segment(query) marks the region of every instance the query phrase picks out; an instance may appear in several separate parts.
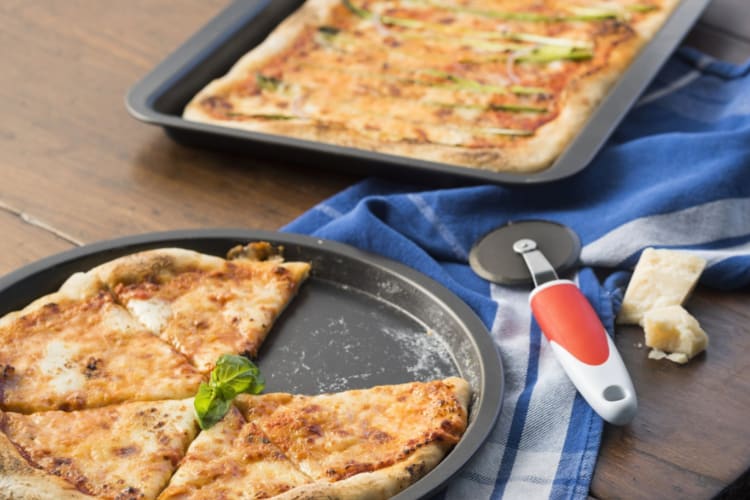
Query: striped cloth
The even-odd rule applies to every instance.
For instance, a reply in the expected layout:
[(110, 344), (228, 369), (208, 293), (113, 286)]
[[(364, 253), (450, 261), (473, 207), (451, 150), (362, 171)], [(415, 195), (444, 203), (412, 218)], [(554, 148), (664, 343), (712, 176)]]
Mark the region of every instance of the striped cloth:
[[(738, 68), (684, 48), (673, 56), (591, 165), (574, 177), (546, 185), (516, 187), (477, 186), (435, 190), (427, 187), (368, 178), (320, 204), (283, 229), (344, 242), (403, 262), (444, 284), (473, 308), (488, 327), (500, 351), (507, 377), (503, 411), (486, 443), (440, 496), (449, 499), (519, 498), (584, 498), (588, 493), (604, 424), (577, 393), (563, 372), (527, 308), (528, 290), (492, 285), (473, 274), (466, 261), (472, 244), (492, 229), (513, 219), (548, 219), (566, 224), (579, 234), (583, 243), (582, 268), (575, 277), (610, 332), (630, 270), (646, 246), (682, 248), (708, 258), (709, 265), (701, 280), (707, 286), (728, 289), (750, 285), (750, 64)], [(590, 268), (609, 268), (611, 276), (601, 285)]]

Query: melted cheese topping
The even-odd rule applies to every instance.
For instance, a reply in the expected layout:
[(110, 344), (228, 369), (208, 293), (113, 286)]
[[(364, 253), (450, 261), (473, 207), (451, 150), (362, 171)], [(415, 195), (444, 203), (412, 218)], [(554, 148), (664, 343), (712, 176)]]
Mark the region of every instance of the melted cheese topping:
[(61, 395), (70, 392), (80, 391), (85, 386), (85, 375), (76, 369), (74, 361), (79, 354), (79, 350), (76, 345), (67, 343), (59, 340), (53, 340), (47, 344), (45, 355), (40, 361), (39, 368), (43, 374), (50, 377), (50, 384), (54, 391)]
[(172, 311), (169, 302), (155, 298), (144, 300), (133, 299), (127, 302), (127, 308), (129, 312), (151, 332), (158, 334), (165, 328), (172, 314)]
[(239, 395), (236, 403), (248, 420), (256, 424), (281, 451), (305, 474), (317, 480), (338, 481), (362, 472), (368, 472), (392, 465), (404, 459), (423, 446), (435, 443), (446, 447), (455, 444), (466, 428), (468, 389), (466, 382), (460, 379), (448, 379), (444, 381), (419, 382), (315, 396), (272, 394), (257, 396)]
[(188, 364), (187, 359), (157, 337), (146, 331), (120, 306), (115, 304), (111, 296), (105, 292), (82, 300), (62, 299), (56, 302), (49, 302), (24, 315), (20, 315), (0, 328), (0, 365), (2, 372), (0, 379), (0, 393), (3, 408), (24, 413), (42, 410), (91, 408), (129, 400), (150, 400), (193, 396), (203, 376)]
[(233, 406), (224, 419), (207, 431), (203, 431), (191, 445), (180, 467), (172, 479), (167, 489), (159, 496), (159, 500), (175, 499), (212, 500), (217, 498), (236, 499), (268, 498), (311, 481), (290, 462), (277, 447), (273, 445), (254, 423), (246, 423), (239, 411)]
[[(552, 0), (529, 3), (507, 0), (465, 2), (400, 0), (351, 0), (352, 10), (343, 2), (321, 1), (311, 11), (330, 9), (329, 15), (309, 15), (310, 20), (285, 47), (251, 68), (231, 85), (203, 98), (199, 106), (214, 119), (251, 125), (277, 121), (335, 130), (381, 142), (435, 144), (471, 148), (500, 147), (521, 139), (514, 134), (529, 135), (558, 116), (567, 91), (580, 78), (603, 70), (617, 46), (638, 36), (631, 26), (660, 13), (661, 2), (648, 2), (652, 9), (628, 8), (637, 4), (626, 0), (612, 4), (588, 6), (587, 14), (609, 12), (610, 18), (580, 18), (587, 2), (578, 5)], [(549, 57), (550, 50), (562, 53), (578, 51), (576, 55)], [(529, 21), (535, 15), (549, 20)]]
[(71, 412), (54, 411), (25, 415), (6, 413), (2, 428), (10, 440), (18, 447), (32, 464), (71, 483), (84, 493), (106, 498), (131, 499), (154, 498), (167, 483), (197, 432), (197, 425), (193, 415), (192, 400), (179, 401), (136, 402), (96, 409)]

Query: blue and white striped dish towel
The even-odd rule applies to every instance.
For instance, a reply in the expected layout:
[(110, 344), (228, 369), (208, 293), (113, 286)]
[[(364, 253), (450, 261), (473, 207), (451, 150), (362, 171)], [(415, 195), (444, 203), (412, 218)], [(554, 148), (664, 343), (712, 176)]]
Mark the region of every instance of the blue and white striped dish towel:
[(577, 280), (610, 331), (625, 279), (609, 279), (600, 286), (590, 267), (611, 269), (614, 278), (632, 268), (644, 248), (649, 246), (687, 249), (708, 259), (709, 265), (701, 280), (707, 286), (728, 289), (750, 285), (750, 63), (739, 68), (687, 49), (682, 49), (672, 57), (590, 166), (575, 176), (551, 184), (519, 187), (481, 186), (441, 189), (368, 179), (323, 202), (283, 229), (339, 241), (403, 262), (444, 284), (472, 307), (488, 327), (501, 353), (507, 379), (503, 410), (487, 442), (442, 495), (447, 499), (522, 498), (584, 498), (588, 492), (601, 439), (602, 421), (579, 396), (560, 368), (527, 307), (528, 291), (492, 285), (476, 276), (466, 262), (471, 245), (487, 232), (511, 220), (544, 219), (561, 222), (578, 232), (584, 246)]

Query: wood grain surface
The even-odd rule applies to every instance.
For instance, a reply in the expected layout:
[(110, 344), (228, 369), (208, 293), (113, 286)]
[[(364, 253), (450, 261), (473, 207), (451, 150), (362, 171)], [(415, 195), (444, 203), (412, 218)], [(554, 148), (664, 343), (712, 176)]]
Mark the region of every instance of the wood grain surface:
[[(0, 174), (0, 274), (44, 257), (78, 245), (115, 237), (160, 230), (213, 227), (239, 227), (274, 230), (287, 223), (327, 197), (354, 183), (359, 177), (325, 170), (320, 165), (292, 166), (236, 155), (185, 148), (169, 140), (160, 129), (142, 124), (129, 116), (123, 102), (126, 90), (227, 4), (222, 0), (100, 2), (93, 0), (3, 0), (0, 4)], [(712, 337), (709, 352), (685, 366), (648, 360), (640, 328), (621, 328), (616, 340), (632, 373), (639, 396), (640, 412), (632, 424), (622, 428), (606, 427), (590, 495), (597, 498), (710, 498), (729, 488), (724, 496), (741, 498), (747, 491), (747, 472), (750, 468), (750, 441), (747, 418), (750, 413), (750, 290), (727, 292), (699, 289), (688, 306)], [(689, 42), (721, 53), (724, 42), (702, 38), (698, 30), (709, 29), (721, 39), (721, 16), (746, 7), (742, 1), (716, 2), (723, 13), (710, 10), (710, 22), (692, 33)], [(731, 37), (742, 38), (741, 30), (749, 26), (733, 21)]]

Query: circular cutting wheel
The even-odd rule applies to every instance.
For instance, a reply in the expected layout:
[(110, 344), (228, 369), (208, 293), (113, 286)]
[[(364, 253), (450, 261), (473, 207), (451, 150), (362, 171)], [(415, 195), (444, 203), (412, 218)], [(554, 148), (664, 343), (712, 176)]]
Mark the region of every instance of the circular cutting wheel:
[(477, 241), (470, 252), (469, 262), (473, 270), (481, 277), (495, 283), (512, 285), (531, 283), (532, 278), (522, 256), (513, 250), (514, 243), (522, 239), (530, 239), (535, 241), (538, 247), (559, 275), (571, 270), (577, 263), (581, 248), (580, 239), (570, 228), (556, 222), (540, 220), (513, 221), (488, 233)]

